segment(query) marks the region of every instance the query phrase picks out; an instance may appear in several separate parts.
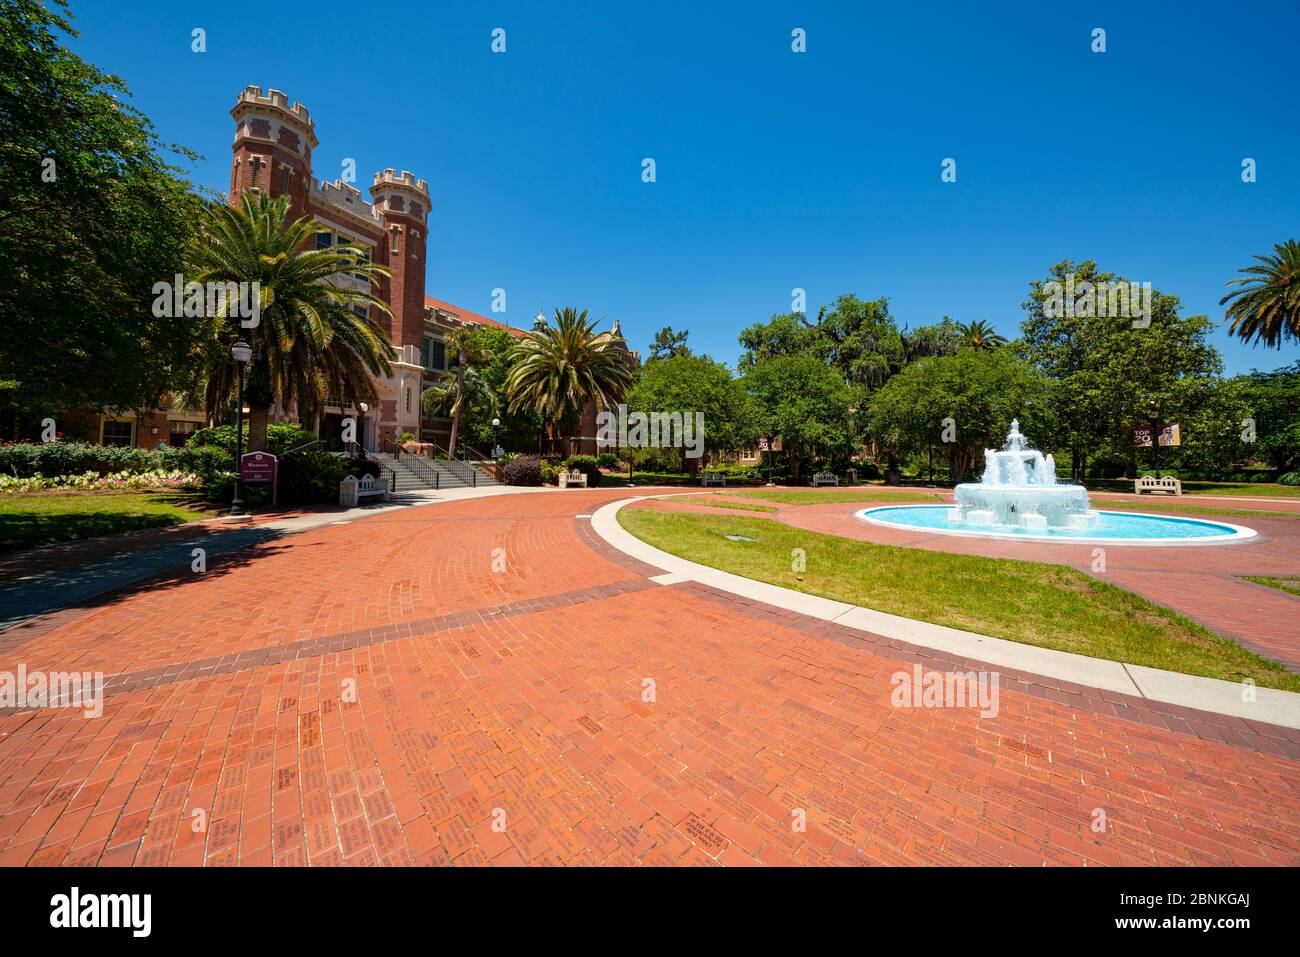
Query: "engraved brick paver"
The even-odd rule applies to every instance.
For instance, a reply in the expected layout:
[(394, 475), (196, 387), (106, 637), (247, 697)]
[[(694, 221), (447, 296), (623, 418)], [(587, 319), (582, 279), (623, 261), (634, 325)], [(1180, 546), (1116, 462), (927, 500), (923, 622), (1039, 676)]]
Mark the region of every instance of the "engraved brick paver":
[(890, 676), (918, 660), (940, 670), (968, 664), (691, 585), (664, 587), (646, 581), (654, 571), (611, 550), (577, 516), (628, 493), (622, 489), (504, 496), (412, 509), (302, 533), (216, 573), (178, 578), (60, 618), (57, 625), (0, 654), (0, 669), (102, 669), (112, 677), (101, 719), (62, 709), (0, 714), (0, 865), (461, 865), (578, 864), (715, 865), (1300, 863), (1300, 733), (1020, 675), (1004, 675), (999, 715), (986, 719), (966, 709), (895, 709)]

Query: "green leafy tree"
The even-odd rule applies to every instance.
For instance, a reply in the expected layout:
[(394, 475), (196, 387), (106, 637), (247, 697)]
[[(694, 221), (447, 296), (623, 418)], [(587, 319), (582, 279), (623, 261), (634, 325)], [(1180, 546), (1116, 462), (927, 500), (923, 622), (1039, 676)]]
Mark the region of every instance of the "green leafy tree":
[(822, 455), (848, 458), (855, 446), (849, 409), (854, 401), (854, 393), (838, 372), (812, 355), (782, 355), (756, 364), (744, 375), (743, 382), (755, 405), (757, 432), (771, 442), (779, 436), (787, 459), (790, 478), (797, 483), (800, 479), (805, 460)]
[[(508, 331), (497, 327), (482, 327), (474, 333), (483, 357), (473, 370), (486, 387), (490, 397), (471, 391), (462, 422), (462, 429), (468, 443), (479, 450), (490, 450), (494, 439), (506, 450), (520, 451), (536, 447), (540, 424), (539, 415), (526, 409), (511, 411), (508, 407), (506, 380), (513, 362), (512, 354), (516, 340)], [(501, 421), (495, 430), (490, 423), (494, 417)]]
[(1225, 317), (1232, 320), (1230, 331), (1245, 340), (1280, 348), (1286, 337), (1300, 342), (1300, 241), (1288, 240), (1274, 246), (1274, 254), (1253, 257), (1260, 263), (1239, 270), (1244, 276), (1228, 281), (1227, 286), (1239, 285), (1243, 287), (1223, 296), (1219, 305), (1230, 304)]
[[(694, 414), (698, 412), (704, 415), (704, 453), (728, 452), (737, 449), (752, 446), (758, 435), (758, 426), (752, 403), (740, 380), (734, 378), (726, 366), (706, 356), (679, 356), (648, 363), (642, 370), (639, 380), (625, 398), (629, 412)], [(692, 473), (697, 471), (700, 459), (685, 459)]]
[(201, 330), (197, 320), (155, 316), (151, 309), (153, 285), (183, 271), (183, 258), (202, 204), (177, 169), (160, 158), (165, 148), (190, 159), (194, 154), (177, 147), (163, 147), (147, 118), (128, 103), (129, 94), (122, 81), (81, 60), (64, 46), (64, 37), (74, 35), (63, 0), (0, 0), (0, 261), (0, 311), (5, 325), (0, 340), (0, 388), (17, 423), (74, 408), (129, 409), (153, 408), (172, 386)]
[(1045, 398), (1053, 410), (1058, 427), (1053, 436), (1056, 450), (1069, 450), (1073, 480), (1082, 481), (1089, 456), (1102, 452), (1126, 458), (1130, 474), (1136, 467), (1130, 436), (1131, 427), (1148, 423), (1153, 416), (1172, 423), (1195, 410), (1212, 378), (1221, 371), (1221, 360), (1207, 339), (1214, 326), (1206, 316), (1179, 316), (1179, 298), (1152, 289), (1150, 323), (1138, 317), (1087, 315), (1088, 308), (1063, 309), (1054, 300), (1048, 283), (1063, 282), (1073, 273), (1076, 285), (1086, 281), (1098, 286), (1110, 282), (1126, 282), (1121, 276), (1100, 271), (1092, 260), (1076, 264), (1066, 261), (1053, 266), (1045, 279), (1032, 281), (1017, 353), (1032, 363), (1049, 382)]
[(954, 482), (964, 481), (974, 466), (982, 462), (983, 449), (1001, 447), (1012, 419), (1020, 418), (1022, 433), (1032, 436), (1046, 431), (1049, 411), (1036, 404), (1044, 392), (1042, 380), (1030, 365), (1001, 350), (989, 351), (965, 349), (953, 354), (920, 359), (900, 372), (871, 397), (869, 408), (871, 429), (892, 461), (907, 456), (938, 455), (945, 459)]
[[(219, 407), (230, 392), (234, 371), (229, 344), (242, 335), (254, 352), (246, 374), (250, 452), (264, 449), (270, 411), (277, 399), (294, 399), (305, 419), (330, 395), (338, 395), (346, 402), (375, 400), (372, 376), (389, 375), (395, 352), (385, 332), (367, 316), (371, 307), (389, 314), (389, 307), (373, 293), (337, 282), (345, 276), (364, 275), (374, 284), (389, 271), (364, 259), (358, 247), (340, 246), (317, 250), (311, 242), (318, 227), (309, 216), (288, 224), (289, 197), (270, 198), (247, 191), (237, 207), (214, 203), (208, 210), (192, 258), (192, 279), (201, 283), (260, 283), (260, 319), (256, 326), (244, 329), (238, 320), (228, 317), (230, 303), (223, 300), (204, 337), (194, 392), (201, 392), (210, 411)], [(354, 307), (367, 311), (366, 318), (355, 313)]]
[(512, 367), (506, 377), (508, 407), (513, 412), (527, 410), (536, 413), (545, 424), (548, 437), (553, 437), (558, 426), (578, 416), (587, 401), (593, 401), (598, 407), (613, 408), (632, 385), (633, 375), (627, 359), (624, 340), (612, 333), (596, 333), (596, 320), (588, 319), (588, 312), (569, 307), (555, 311), (555, 325), (547, 324), (524, 335), (515, 345), (511, 354)]
[(688, 331), (674, 332), (671, 326), (665, 326), (656, 335), (649, 348), (647, 363), (680, 356), (688, 357), (693, 354), (686, 343), (689, 334)]
[(1286, 367), (1269, 372), (1254, 371), (1246, 376), (1236, 378), (1245, 390), (1246, 417), (1250, 419), (1249, 424), (1240, 419), (1236, 424), (1249, 436), (1251, 427), (1254, 432), (1253, 441), (1248, 442), (1244, 453), (1277, 469), (1282, 473), (1300, 469), (1300, 360)]

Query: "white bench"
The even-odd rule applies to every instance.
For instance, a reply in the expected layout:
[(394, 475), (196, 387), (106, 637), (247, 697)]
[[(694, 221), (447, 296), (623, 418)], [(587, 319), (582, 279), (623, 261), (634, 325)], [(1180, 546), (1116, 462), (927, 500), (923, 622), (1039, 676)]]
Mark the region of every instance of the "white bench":
[(703, 487), (712, 486), (726, 486), (726, 477), (725, 473), (717, 471), (704, 471), (701, 479)]
[(838, 476), (833, 473), (824, 472), (820, 473), (816, 473), (813, 478), (813, 487), (832, 486), (838, 487)]
[(354, 476), (348, 475), (340, 482), (339, 503), (341, 507), (350, 508), (358, 506), (362, 499), (375, 498), (381, 498), (385, 502), (389, 502), (389, 490), (385, 487), (377, 485), (373, 476), (364, 476), (360, 481)]
[(1156, 477), (1152, 476), (1142, 476), (1135, 480), (1135, 494), (1139, 495), (1145, 492), (1162, 492), (1182, 496), (1181, 482), (1178, 478), (1171, 476)]
[(560, 472), (558, 478), (559, 488), (579, 487), (583, 488), (587, 488), (587, 476), (584, 472), (576, 471)]

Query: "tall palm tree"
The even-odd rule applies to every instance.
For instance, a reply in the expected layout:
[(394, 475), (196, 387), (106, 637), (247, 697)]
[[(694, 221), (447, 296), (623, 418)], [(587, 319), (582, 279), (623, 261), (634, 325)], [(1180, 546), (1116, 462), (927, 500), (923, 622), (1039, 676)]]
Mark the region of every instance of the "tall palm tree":
[(1226, 285), (1241, 285), (1245, 287), (1232, 292), (1220, 299), (1220, 306), (1232, 302), (1224, 316), (1233, 320), (1229, 331), (1248, 341), (1262, 342), (1269, 347), (1281, 347), (1284, 337), (1300, 340), (1300, 241), (1288, 240), (1274, 246), (1274, 254), (1254, 257), (1262, 265), (1252, 265), (1239, 270), (1245, 276), (1228, 281)]
[(1007, 339), (996, 332), (990, 323), (982, 320), (957, 325), (963, 346), (979, 350), (990, 350), (1000, 348), (1007, 344)]
[(548, 436), (553, 436), (555, 427), (570, 414), (579, 414), (587, 401), (593, 401), (598, 407), (611, 408), (620, 400), (633, 381), (621, 336), (613, 333), (595, 333), (596, 320), (589, 320), (587, 309), (579, 313), (572, 307), (555, 310), (555, 323), (540, 325), (520, 339), (510, 353), (511, 368), (506, 380), (510, 412), (525, 409), (539, 413), (545, 423)]
[(486, 408), (494, 416), (498, 410), (498, 398), (473, 365), (465, 364), (463, 373), (454, 378), (448, 376), (438, 383), (424, 390), (421, 396), (422, 409), (429, 415), (451, 415), (453, 420), (452, 433), (447, 453), (454, 458), (459, 430), (465, 408)]
[[(477, 327), (462, 326), (455, 328), (445, 336), (445, 348), (448, 354), (455, 354), (457, 366), (454, 383), (440, 383), (425, 390), (421, 397), (426, 409), (430, 414), (452, 414), (452, 424), (447, 453), (454, 459), (458, 440), (467, 391), (467, 380), (474, 366), (486, 361), (489, 354), (480, 337), (476, 335)], [(475, 377), (474, 389), (480, 393), (487, 386)], [(469, 404), (473, 404), (475, 398), (471, 396)]]
[(191, 392), (201, 392), (209, 413), (223, 406), (231, 391), (234, 373), (229, 354), (230, 343), (242, 336), (254, 350), (246, 375), (246, 398), (249, 409), (249, 451), (264, 449), (270, 411), (277, 399), (295, 399), (303, 416), (319, 408), (328, 395), (340, 395), (345, 403), (375, 399), (372, 377), (391, 374), (391, 360), (397, 355), (385, 331), (369, 317), (371, 307), (391, 315), (388, 305), (371, 291), (353, 288), (347, 277), (365, 277), (374, 287), (389, 271), (369, 261), (360, 247), (347, 245), (318, 250), (312, 245), (318, 225), (308, 216), (287, 224), (289, 197), (270, 198), (247, 190), (237, 206), (214, 204), (207, 209), (191, 259), (191, 279), (202, 283), (260, 283), (260, 319), (256, 326), (247, 329), (230, 316), (233, 300), (222, 299), (196, 357), (198, 378)]

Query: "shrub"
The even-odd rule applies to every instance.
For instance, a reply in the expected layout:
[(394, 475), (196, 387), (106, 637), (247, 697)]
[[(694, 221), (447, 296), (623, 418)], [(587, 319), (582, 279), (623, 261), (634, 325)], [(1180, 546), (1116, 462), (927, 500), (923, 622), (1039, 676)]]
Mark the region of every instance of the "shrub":
[(541, 461), (536, 455), (513, 460), (505, 464), (502, 468), (502, 475), (504, 483), (508, 485), (527, 486), (541, 485), (543, 481)]
[(160, 455), (166, 467), (196, 474), (203, 478), (205, 485), (213, 483), (220, 477), (234, 472), (234, 454), (218, 446), (170, 448), (162, 451)]
[(596, 460), (600, 468), (610, 470), (617, 470), (622, 464), (619, 456), (611, 452), (603, 452), (596, 456)]
[(541, 468), (542, 483), (549, 485), (558, 485), (559, 481), (559, 475), (562, 467), (542, 461)]
[[(266, 452), (279, 456), (291, 451), (311, 448), (318, 440), (314, 433), (290, 423), (276, 423), (268, 426), (267, 435)], [(202, 446), (217, 446), (225, 449), (233, 455), (235, 448), (235, 431), (233, 425), (222, 425), (198, 430), (191, 434), (186, 447), (191, 448)], [(248, 450), (248, 428), (245, 424), (243, 431), (243, 449)]]
[(122, 448), (94, 445), (82, 442), (52, 442), (48, 443), (23, 443), (0, 446), (0, 471), (15, 477), (31, 477), (78, 476), (90, 472), (102, 475), (124, 472), (133, 473), (149, 472), (164, 467), (160, 453), (153, 450), (129, 447)]
[(1277, 481), (1281, 484), (1291, 486), (1296, 486), (1300, 485), (1300, 471), (1292, 471), (1280, 475)]
[(575, 455), (563, 461), (559, 470), (583, 472), (586, 476), (588, 487), (594, 487), (600, 484), (602, 476), (597, 458), (589, 455)]

